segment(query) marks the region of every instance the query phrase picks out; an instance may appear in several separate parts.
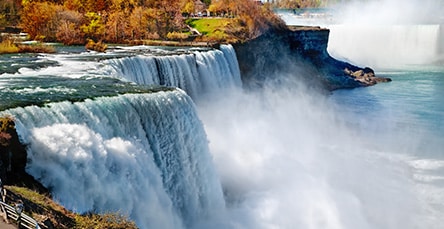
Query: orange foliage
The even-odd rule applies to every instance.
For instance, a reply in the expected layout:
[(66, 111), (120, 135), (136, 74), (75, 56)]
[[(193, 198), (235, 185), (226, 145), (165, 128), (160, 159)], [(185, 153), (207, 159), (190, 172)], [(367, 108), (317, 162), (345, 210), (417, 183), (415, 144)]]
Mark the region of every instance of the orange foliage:
[(61, 8), (54, 4), (46, 2), (30, 2), (25, 4), (22, 11), (21, 21), (21, 25), (23, 29), (29, 34), (32, 39), (41, 40), (55, 40), (56, 36), (57, 26), (58, 21), (57, 18), (57, 11), (61, 10)]
[[(128, 42), (156, 37), (166, 39), (168, 34), (172, 32), (181, 32), (186, 28), (182, 12), (191, 14), (194, 8), (190, 0), (59, 0), (22, 0), (21, 25), (24, 31), (28, 33), (32, 39), (36, 39), (48, 41), (60, 41), (66, 44), (84, 44), (87, 38), (99, 41), (118, 43)], [(240, 36), (243, 40), (254, 37), (271, 27), (281, 26), (282, 22), (271, 10), (253, 0), (213, 0), (209, 10), (214, 14), (235, 17), (237, 22), (231, 25), (232, 35)]]

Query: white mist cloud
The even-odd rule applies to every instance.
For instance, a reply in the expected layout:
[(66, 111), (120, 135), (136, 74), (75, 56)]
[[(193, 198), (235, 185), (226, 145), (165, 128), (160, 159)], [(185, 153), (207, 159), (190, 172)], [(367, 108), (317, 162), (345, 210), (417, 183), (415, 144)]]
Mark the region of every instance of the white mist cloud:
[(339, 23), (356, 24), (364, 25), (365, 24), (385, 24), (383, 25), (392, 24), (425, 24), (443, 22), (444, 18), (442, 12), (444, 8), (444, 3), (439, 0), (372, 0), (368, 1), (354, 1), (338, 4), (335, 8), (337, 14), (335, 18)]
[(418, 205), (414, 186), (409, 178), (409, 168), (403, 160), (384, 150), (373, 149), (373, 135), (364, 130), (362, 134), (348, 124), (347, 118), (339, 116), (325, 97), (309, 91), (294, 82), (284, 82), (278, 87), (270, 87), (261, 92), (238, 92), (233, 94), (227, 93), (220, 99), (198, 105), (210, 142), (210, 147), (224, 187), (228, 208), (226, 223), (232, 228), (356, 228), (364, 229), (381, 228), (414, 228), (419, 225), (417, 217), (422, 212)]
[(330, 33), (328, 49), (329, 53), (336, 58), (351, 62), (357, 65), (370, 66), (375, 69), (396, 68), (404, 68), (409, 65), (418, 65), (436, 63), (443, 60), (443, 49), (444, 45), (442, 24), (444, 24), (444, 17), (442, 13), (444, 9), (444, 2), (439, 0), (372, 0), (368, 1), (353, 1), (340, 4), (333, 7), (334, 17), (334, 23), (328, 26)]

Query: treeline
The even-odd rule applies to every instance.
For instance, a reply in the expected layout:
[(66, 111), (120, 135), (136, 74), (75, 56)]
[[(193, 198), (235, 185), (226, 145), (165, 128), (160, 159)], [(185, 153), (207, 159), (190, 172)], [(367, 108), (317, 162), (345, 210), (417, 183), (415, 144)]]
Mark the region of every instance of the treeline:
[(16, 25), (29, 34), (30, 39), (44, 41), (58, 41), (68, 45), (75, 44), (85, 44), (87, 39), (112, 43), (128, 43), (139, 40), (154, 39), (167, 39), (169, 33), (176, 32), (185, 32), (189, 29), (185, 23), (186, 17), (202, 11), (207, 12), (211, 15), (222, 15), (233, 19), (228, 27), (227, 32), (241, 40), (254, 37), (271, 27), (283, 26), (284, 24), (272, 11), (269, 5), (263, 5), (253, 0), (205, 0), (204, 2), (192, 0), (3, 0), (0, 4), (0, 26)]

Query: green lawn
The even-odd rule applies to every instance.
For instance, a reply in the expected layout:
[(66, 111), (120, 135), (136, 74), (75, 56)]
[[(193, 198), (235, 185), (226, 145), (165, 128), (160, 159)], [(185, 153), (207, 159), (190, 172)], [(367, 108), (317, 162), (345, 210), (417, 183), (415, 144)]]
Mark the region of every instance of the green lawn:
[(225, 27), (234, 19), (226, 18), (202, 18), (200, 19), (188, 19), (186, 22), (188, 25), (196, 29), (201, 33), (204, 35), (210, 36), (210, 37), (215, 33), (217, 33), (225, 31)]

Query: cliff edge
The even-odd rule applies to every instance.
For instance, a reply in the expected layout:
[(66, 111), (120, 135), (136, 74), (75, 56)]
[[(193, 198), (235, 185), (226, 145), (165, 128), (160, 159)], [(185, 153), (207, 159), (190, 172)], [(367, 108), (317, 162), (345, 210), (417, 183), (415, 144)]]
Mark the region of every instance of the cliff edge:
[(366, 86), (370, 86), (380, 82), (388, 82), (391, 80), (387, 78), (376, 77), (373, 70), (368, 67), (360, 67), (335, 59), (328, 54), (327, 49), (329, 34), (330, 30), (318, 27), (301, 26), (291, 26), (286, 29), (275, 30), (271, 30), (254, 39), (244, 43), (234, 45), (237, 55), (242, 77), (244, 82), (248, 86), (263, 84), (267, 80), (277, 77), (283, 74), (289, 74), (297, 78), (301, 78), (311, 86), (320, 87), (330, 90), (345, 88), (352, 88)]

